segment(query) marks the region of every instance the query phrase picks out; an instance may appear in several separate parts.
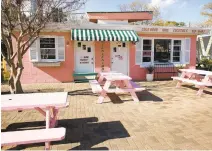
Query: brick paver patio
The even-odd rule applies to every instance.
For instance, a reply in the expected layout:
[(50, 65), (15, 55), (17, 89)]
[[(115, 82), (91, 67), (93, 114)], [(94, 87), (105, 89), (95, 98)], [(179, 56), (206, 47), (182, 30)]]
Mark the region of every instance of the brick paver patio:
[[(69, 92), (69, 107), (60, 111), (58, 127), (66, 127), (66, 138), (62, 141), (52, 143), (52, 149), (65, 150), (74, 149), (105, 149), (128, 150), (139, 149), (143, 150), (152, 149), (191, 149), (195, 150), (212, 149), (212, 88), (208, 89), (206, 93), (201, 97), (196, 96), (196, 88), (185, 86), (179, 89), (175, 88), (175, 82), (171, 81), (161, 81), (159, 82), (140, 82), (140, 85), (145, 86), (148, 90), (137, 94), (141, 102), (135, 103), (129, 95), (120, 95), (110, 94), (103, 104), (96, 104), (97, 99), (97, 95), (93, 94), (88, 84), (75, 84), (71, 83), (61, 84), (42, 84), (24, 85), (25, 92), (35, 91), (42, 92), (53, 91), (57, 88), (57, 91), (65, 91)], [(13, 112), (2, 112), (2, 131), (8, 131), (39, 128), (45, 126), (44, 117), (36, 111), (27, 111), (19, 112), (15, 111)], [(3, 149), (44, 149), (44, 143), (39, 144), (24, 145), (4, 147)], [(2, 91), (7, 91), (7, 86), (2, 86)]]

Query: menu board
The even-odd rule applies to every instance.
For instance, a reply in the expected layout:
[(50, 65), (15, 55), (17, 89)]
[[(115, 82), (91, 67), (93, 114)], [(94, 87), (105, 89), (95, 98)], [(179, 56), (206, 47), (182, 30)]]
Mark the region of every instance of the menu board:
[(80, 59), (80, 64), (89, 64), (89, 56), (82, 56)]

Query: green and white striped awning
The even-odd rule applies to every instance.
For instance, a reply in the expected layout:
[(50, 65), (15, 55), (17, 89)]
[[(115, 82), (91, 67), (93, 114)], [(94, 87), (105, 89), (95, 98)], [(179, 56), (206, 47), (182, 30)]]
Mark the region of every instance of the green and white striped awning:
[(128, 41), (135, 42), (139, 41), (139, 38), (135, 31), (131, 30), (112, 30), (94, 29), (72, 29), (71, 35), (71, 39), (73, 40), (82, 41), (120, 41), (124, 42)]

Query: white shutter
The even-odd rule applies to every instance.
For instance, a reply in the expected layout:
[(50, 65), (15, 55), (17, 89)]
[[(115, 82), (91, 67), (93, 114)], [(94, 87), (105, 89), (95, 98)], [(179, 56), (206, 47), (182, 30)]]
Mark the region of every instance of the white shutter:
[(142, 44), (143, 40), (140, 36), (139, 38), (139, 42), (136, 43), (136, 51), (135, 56), (136, 54), (135, 59), (136, 66), (137, 65), (141, 65), (142, 63)]
[(190, 51), (191, 47), (191, 39), (189, 38), (185, 38), (184, 43), (183, 57), (182, 58), (184, 64), (189, 64), (190, 62), (190, 53), (191, 49)]
[(58, 37), (57, 38), (57, 43), (58, 49), (57, 50), (58, 56), (58, 60), (63, 61), (65, 61), (65, 41), (64, 37), (60, 36)]
[(38, 39), (34, 41), (34, 43), (30, 46), (29, 51), (30, 49), (30, 57), (31, 61), (38, 61), (38, 55), (39, 45), (38, 47), (39, 43), (39, 37)]

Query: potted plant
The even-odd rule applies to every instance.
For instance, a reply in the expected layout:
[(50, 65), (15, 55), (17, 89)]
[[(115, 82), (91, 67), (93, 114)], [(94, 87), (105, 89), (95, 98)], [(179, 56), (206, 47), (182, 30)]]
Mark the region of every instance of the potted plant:
[(147, 72), (146, 76), (146, 80), (149, 81), (153, 81), (154, 73), (153, 75), (154, 68), (155, 67), (151, 65), (147, 67), (146, 68)]
[(179, 78), (181, 76), (181, 72), (180, 69), (184, 69), (184, 65), (180, 64), (181, 65), (176, 66)]

